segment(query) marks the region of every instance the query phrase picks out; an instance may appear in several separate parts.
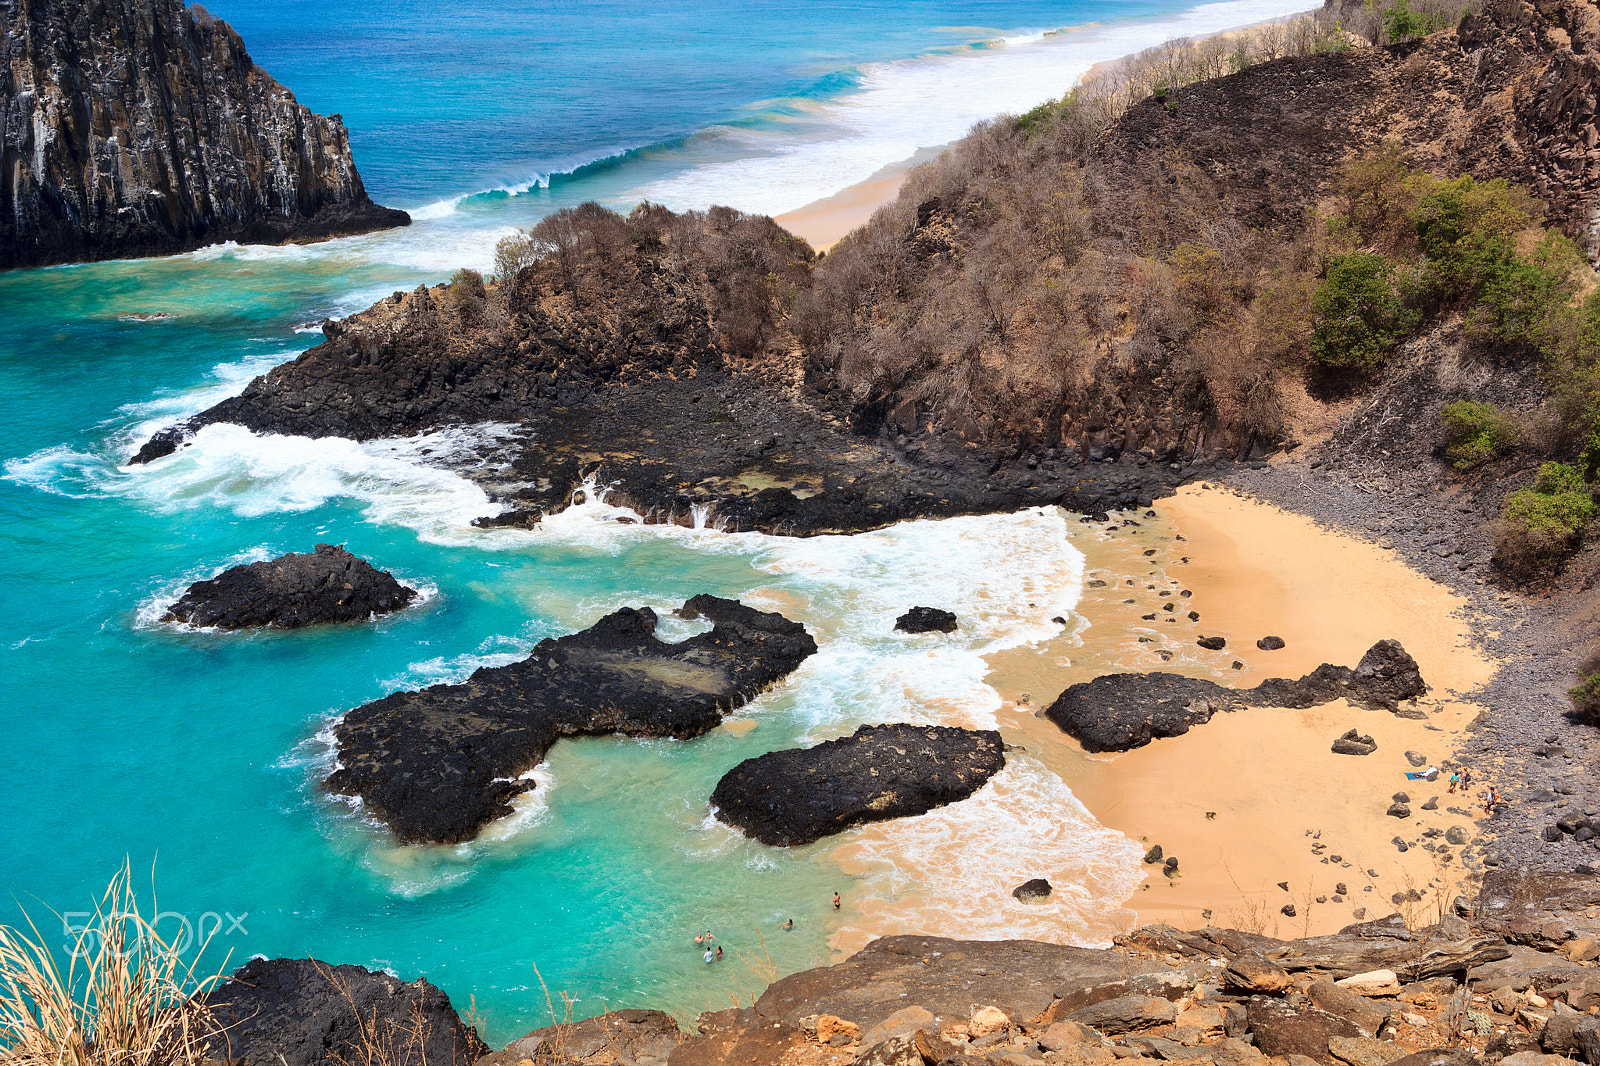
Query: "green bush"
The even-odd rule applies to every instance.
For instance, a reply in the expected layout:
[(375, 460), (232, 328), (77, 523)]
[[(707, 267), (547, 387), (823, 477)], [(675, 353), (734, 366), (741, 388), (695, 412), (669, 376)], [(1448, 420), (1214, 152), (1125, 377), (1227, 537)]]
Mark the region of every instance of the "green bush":
[(1578, 684), (1568, 692), (1577, 715), (1590, 722), (1600, 721), (1600, 672), (1589, 672), (1582, 676)]
[(1410, 294), (1411, 303), (1432, 311), (1460, 300), (1475, 302), (1483, 286), (1504, 272), (1509, 262), (1515, 258), (1514, 238), (1532, 222), (1529, 199), (1525, 192), (1501, 179), (1480, 183), (1468, 174), (1452, 180), (1435, 182), (1408, 213), (1425, 261)]
[(1571, 240), (1556, 232), (1547, 232), (1528, 259), (1511, 254), (1486, 268), (1480, 290), (1480, 303), (1469, 316), (1469, 327), (1476, 333), (1504, 343), (1544, 348), (1553, 337), (1552, 316), (1568, 306), (1577, 289), (1576, 272), (1582, 257)]
[(1564, 464), (1551, 461), (1542, 465), (1533, 486), (1513, 493), (1507, 497), (1495, 529), (1495, 558), (1514, 571), (1526, 573), (1549, 567), (1578, 546), (1585, 528), (1595, 517), (1598, 509), (1579, 470)]
[(1393, 271), (1384, 257), (1366, 252), (1353, 252), (1329, 258), (1324, 280), (1312, 296), (1312, 306), (1319, 319), (1311, 340), (1312, 355), (1323, 365), (1335, 368), (1371, 371), (1378, 369), (1394, 346), (1411, 328), (1415, 320), (1394, 292)]
[(1461, 401), (1446, 405), (1440, 410), (1440, 418), (1446, 430), (1447, 440), (1446, 454), (1458, 469), (1469, 469), (1509, 452), (1517, 442), (1519, 434), (1516, 424), (1506, 413), (1494, 405), (1470, 401)]
[(477, 271), (467, 268), (463, 268), (456, 271), (452, 276), (445, 292), (445, 303), (459, 315), (464, 318), (472, 316), (482, 307), (486, 297), (486, 288), (483, 276)]

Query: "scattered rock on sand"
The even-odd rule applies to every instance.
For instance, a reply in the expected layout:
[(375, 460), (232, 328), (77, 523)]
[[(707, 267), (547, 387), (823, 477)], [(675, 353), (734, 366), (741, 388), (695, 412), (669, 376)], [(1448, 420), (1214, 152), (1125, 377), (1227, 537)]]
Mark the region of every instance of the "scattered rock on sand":
[(1438, 809), (1438, 796), (1433, 796), (1421, 805), (1420, 810), (1433, 811)]
[(1281, 637), (1275, 636), (1266, 636), (1257, 640), (1256, 645), (1260, 650), (1271, 651), (1280, 650), (1286, 647), (1286, 643)]
[(1051, 895), (1053, 890), (1049, 881), (1044, 878), (1034, 878), (1014, 888), (1011, 894), (1018, 900), (1024, 902), (1047, 898)]
[(1223, 650), (1226, 646), (1226, 639), (1222, 637), (1216, 636), (1208, 637), (1202, 636), (1197, 639), (1196, 643), (1205, 650)]
[(1143, 862), (1147, 864), (1160, 863), (1163, 859), (1164, 853), (1161, 845), (1157, 844), (1149, 849), (1144, 857)]
[(1420, 768), (1427, 765), (1428, 761), (1427, 757), (1420, 753), (1408, 750), (1404, 753), (1404, 757), (1411, 766), (1415, 768)]
[(162, 621), (228, 629), (255, 627), (295, 628), (321, 623), (362, 621), (403, 608), (419, 597), (417, 591), (400, 584), (389, 572), (379, 570), (337, 545), (317, 544), (313, 553), (285, 554), (274, 559), (232, 567), (213, 578), (193, 583), (163, 617)]
[(957, 629), (957, 619), (953, 613), (942, 609), (920, 606), (912, 608), (897, 619), (894, 628), (899, 631), (914, 633), (934, 632), (949, 633)]
[(849, 737), (828, 741), (808, 749), (787, 749), (746, 760), (725, 774), (710, 797), (719, 819), (772, 846), (799, 846), (856, 825), (918, 814), (968, 797), (1005, 766), (1004, 745), (997, 731), (894, 724), (861, 726)]
[(1374, 752), (1377, 746), (1375, 740), (1369, 735), (1361, 736), (1356, 728), (1352, 728), (1333, 742), (1332, 753), (1359, 756), (1369, 755)]
[(1386, 814), (1393, 817), (1404, 819), (1410, 817), (1412, 813), (1408, 805), (1399, 802), (1395, 802), (1387, 809)]

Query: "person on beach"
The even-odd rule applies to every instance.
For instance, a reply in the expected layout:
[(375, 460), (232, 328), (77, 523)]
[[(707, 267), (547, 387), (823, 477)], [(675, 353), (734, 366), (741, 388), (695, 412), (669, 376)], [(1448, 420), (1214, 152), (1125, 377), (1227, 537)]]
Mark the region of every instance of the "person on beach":
[(832, 897), (832, 903), (833, 909), (837, 911), (841, 908), (841, 898), (839, 893), (835, 892)]
[(1470, 792), (1474, 780), (1470, 768), (1464, 768), (1462, 772), (1461, 783), (1461, 791), (1464, 793)]
[(1460, 773), (1458, 771), (1452, 773), (1449, 779), (1448, 788), (1448, 792), (1452, 794), (1456, 793), (1460, 782)]
[(791, 931), (794, 927), (794, 921), (791, 917), (781, 924), (781, 928), (787, 931)]

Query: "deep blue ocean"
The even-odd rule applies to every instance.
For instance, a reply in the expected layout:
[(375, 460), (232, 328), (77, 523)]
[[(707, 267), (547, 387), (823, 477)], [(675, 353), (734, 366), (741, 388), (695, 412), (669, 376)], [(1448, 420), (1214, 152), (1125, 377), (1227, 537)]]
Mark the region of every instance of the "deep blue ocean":
[[(486, 267), (496, 236), (580, 200), (788, 211), (961, 134), (975, 120), (1059, 96), (1088, 65), (1181, 34), (1223, 29), (1297, 10), (1294, 0), (1241, 0), (1194, 9), (1156, 0), (718, 3), (215, 0), (207, 6), (241, 31), (254, 58), (315, 111), (342, 113), (371, 196), (417, 214), (412, 228), (300, 248), (215, 247), (185, 256), (0, 274), (0, 619), (4, 887), (47, 928), (53, 912), (82, 911), (125, 858), (159, 895), (165, 930), (217, 928), (213, 953), (313, 956), (426, 976), (480, 1015), (492, 1044), (549, 1021), (539, 977), (584, 1015), (608, 1006), (661, 1006), (686, 1016), (756, 994), (770, 977), (830, 959), (830, 942), (897, 930), (1103, 940), (1137, 881), (1139, 847), (1097, 825), (1058, 778), (1023, 755), (976, 798), (931, 815), (783, 853), (733, 836), (710, 819), (705, 801), (719, 776), (742, 758), (888, 719), (990, 724), (999, 705), (980, 654), (1050, 634), (1077, 601), (1083, 566), (1064, 515), (1041, 512), (908, 525), (860, 537), (802, 541), (615, 523), (615, 509), (594, 501), (530, 532), (472, 530), (470, 518), (495, 510), (477, 486), (437, 465), (494, 426), (386, 443), (263, 437), (215, 426), (193, 447), (147, 468), (123, 465), (147, 433), (212, 403), (319, 340), (314, 324), (465, 266)], [(706, 737), (685, 743), (594, 740), (559, 743), (526, 807), (471, 846), (399, 849), (356, 811), (319, 793), (334, 716), (392, 690), (457, 679), (628, 604), (668, 609), (702, 590), (740, 597), (806, 622), (823, 650), (791, 679)], [(372, 625), (262, 635), (178, 631), (157, 618), (188, 581), (325, 540), (340, 543), (426, 591), (426, 603)], [(889, 631), (906, 591), (964, 615), (957, 639), (904, 638)], [(1012, 902), (1009, 886), (1044, 869), (1063, 891), (1049, 912)], [(708, 968), (691, 942), (711, 927), (730, 956)], [(951, 861), (951, 839), (982, 842), (982, 863)]]

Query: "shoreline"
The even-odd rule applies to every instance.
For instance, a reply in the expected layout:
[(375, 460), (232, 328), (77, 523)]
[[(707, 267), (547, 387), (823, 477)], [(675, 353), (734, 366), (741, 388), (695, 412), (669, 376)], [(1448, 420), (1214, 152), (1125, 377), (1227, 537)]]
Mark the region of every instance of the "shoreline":
[[(1476, 864), (1462, 847), (1434, 850), (1453, 827), (1480, 844), (1482, 813), (1469, 797), (1449, 795), (1446, 770), (1436, 782), (1410, 782), (1405, 751), (1417, 751), (1441, 768), (1464, 747), (1481, 706), (1456, 694), (1487, 684), (1499, 667), (1473, 645), (1470, 623), (1456, 613), (1467, 601), (1410, 568), (1392, 552), (1321, 527), (1303, 516), (1214, 487), (1189, 486), (1155, 504), (1159, 517), (1111, 535), (1081, 535), (1090, 583), (1078, 609), (1091, 625), (1042, 646), (993, 655), (989, 680), (1008, 705), (1004, 723), (1061, 778), (1101, 824), (1180, 859), (1177, 877), (1167, 878), (1155, 863), (1127, 903), (1139, 924), (1228, 925), (1278, 936), (1315, 936), (1396, 910), (1395, 895), (1430, 914), (1443, 911)], [(1417, 660), (1432, 690), (1418, 702), (1424, 721), (1354, 708), (1343, 701), (1297, 711), (1257, 708), (1219, 715), (1185, 734), (1122, 753), (1090, 755), (1048, 721), (1034, 716), (1068, 686), (1102, 673), (1170, 671), (1248, 687), (1270, 676), (1301, 676), (1323, 662), (1353, 666), (1372, 642), (1397, 637)], [(1172, 579), (1194, 595), (1178, 602), (1201, 613), (1201, 623), (1163, 622), (1156, 589)], [(1370, 756), (1334, 755), (1331, 742), (1352, 726), (1379, 741)], [(1208, 656), (1193, 644), (1196, 634), (1225, 636), (1228, 649)], [(1395, 793), (1411, 796), (1412, 816), (1402, 820), (1384, 814)], [(1260, 652), (1253, 641), (1270, 633), (1288, 641), (1281, 652)], [(1153, 566), (1153, 577), (1130, 588), (1127, 574)], [(1438, 811), (1419, 809), (1437, 795)]]
[[(878, 209), (894, 201), (910, 172), (917, 167), (933, 160), (954, 145), (954, 141), (943, 144), (919, 148), (911, 157), (886, 165), (868, 178), (794, 209), (772, 216), (774, 221), (790, 232), (805, 239), (816, 252), (825, 253), (846, 236), (867, 222)], [(1208, 33), (1190, 35), (1190, 39), (1197, 42), (1212, 38), (1231, 39), (1250, 30), (1295, 19), (1315, 11), (1315, 6), (1304, 10)], [(1138, 54), (1137, 50), (1093, 62), (1062, 94), (1107, 72), (1116, 64)]]

